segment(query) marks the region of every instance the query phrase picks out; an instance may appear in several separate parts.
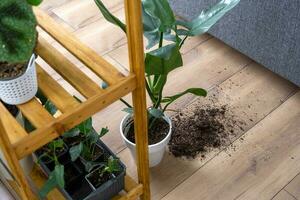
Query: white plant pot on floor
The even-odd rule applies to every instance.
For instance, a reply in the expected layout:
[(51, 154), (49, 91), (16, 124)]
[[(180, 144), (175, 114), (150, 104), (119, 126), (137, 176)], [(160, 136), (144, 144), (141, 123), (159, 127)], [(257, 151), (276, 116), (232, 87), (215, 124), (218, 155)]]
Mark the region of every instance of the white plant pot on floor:
[[(148, 146), (149, 154), (149, 167), (153, 167), (158, 165), (162, 160), (168, 144), (170, 140), (172, 131), (172, 126), (171, 119), (167, 116), (166, 115), (163, 117), (169, 125), (169, 130), (167, 135), (163, 140), (158, 143), (154, 144)], [(127, 139), (123, 131), (125, 126), (131, 119), (130, 113), (122, 119), (120, 126), (120, 132), (123, 139), (127, 147), (129, 148), (132, 155), (136, 162), (136, 145)]]
[(35, 64), (35, 56), (34, 53), (31, 57), (29, 63), (28, 61), (28, 66), (24, 74), (16, 78), (0, 80), (0, 97), (2, 101), (8, 104), (12, 105), (16, 105), (24, 103), (30, 100), (34, 97), (37, 92), (38, 89), (36, 69)]

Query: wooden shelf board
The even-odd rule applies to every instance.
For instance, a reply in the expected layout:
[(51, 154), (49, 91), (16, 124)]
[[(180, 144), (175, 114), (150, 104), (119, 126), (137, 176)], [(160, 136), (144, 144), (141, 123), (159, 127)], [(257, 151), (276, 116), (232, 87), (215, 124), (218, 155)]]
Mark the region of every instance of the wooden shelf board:
[[(120, 193), (120, 194), (113, 198), (115, 200), (124, 200), (135, 199), (142, 194), (142, 185), (135, 182), (132, 178), (127, 175), (125, 177), (125, 190)], [(46, 180), (46, 177), (38, 165), (35, 165), (30, 175), (31, 180), (33, 181), (38, 188), (41, 188)], [(65, 200), (64, 196), (61, 193), (58, 189), (54, 189), (48, 194), (47, 199), (50, 200)]]

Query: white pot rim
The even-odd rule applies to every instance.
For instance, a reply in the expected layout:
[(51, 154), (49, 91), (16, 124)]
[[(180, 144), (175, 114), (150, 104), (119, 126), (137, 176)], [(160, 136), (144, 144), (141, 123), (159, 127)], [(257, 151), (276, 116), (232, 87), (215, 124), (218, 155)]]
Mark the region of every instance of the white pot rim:
[[(168, 133), (165, 137), (164, 139), (157, 143), (150, 145), (147, 146), (150, 148), (154, 148), (158, 146), (159, 146), (167, 141), (172, 132), (172, 122), (169, 116), (167, 116), (164, 112), (164, 117), (163, 117), (165, 121), (169, 124), (169, 129)], [(125, 141), (133, 146), (137, 146), (135, 145), (137, 144), (133, 143), (127, 139), (123, 132), (123, 126), (124, 122), (130, 115), (129, 113), (123, 117), (120, 124), (120, 132), (122, 137)]]
[(30, 69), (32, 65), (35, 60), (35, 54), (31, 54), (33, 55), (31, 56), (29, 62), (27, 64), (27, 68), (25, 72), (21, 75), (15, 78), (10, 78), (0, 79), (1, 82), (12, 81), (10, 80), (14, 80), (18, 81), (16, 80), (20, 79), (27, 74)]

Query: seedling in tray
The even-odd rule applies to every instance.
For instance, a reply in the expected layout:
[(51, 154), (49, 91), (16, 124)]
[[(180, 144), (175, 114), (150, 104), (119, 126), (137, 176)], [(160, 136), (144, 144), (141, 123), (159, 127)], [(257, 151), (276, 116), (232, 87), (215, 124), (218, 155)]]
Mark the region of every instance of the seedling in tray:
[(106, 128), (102, 128), (99, 134), (93, 129), (92, 124), (92, 120), (90, 117), (89, 119), (85, 121), (71, 130), (67, 132), (63, 135), (65, 141), (69, 141), (70, 148), (69, 152), (71, 159), (73, 162), (79, 158), (80, 157), (82, 162), (85, 167), (85, 169), (88, 173), (95, 166), (99, 164), (100, 162), (104, 162), (104, 151), (101, 146), (100, 147), (97, 143), (98, 139), (106, 134), (109, 130)]
[(120, 172), (121, 170), (121, 168), (118, 162), (118, 159), (114, 158), (111, 156), (105, 164), (101, 164), (101, 165), (86, 176), (86, 179), (93, 189), (95, 190), (103, 184), (112, 179), (116, 177), (114, 173)]
[(61, 139), (57, 139), (48, 144), (44, 149), (46, 149), (44, 153), (39, 156), (39, 162), (43, 161), (45, 159), (49, 162), (54, 162), (54, 169), (50, 174), (47, 181), (46, 182), (40, 190), (39, 193), (40, 197), (45, 198), (48, 193), (54, 188), (57, 186), (64, 188), (65, 184), (64, 177), (64, 166), (59, 162), (57, 153), (62, 153), (60, 152), (66, 151), (63, 140)]

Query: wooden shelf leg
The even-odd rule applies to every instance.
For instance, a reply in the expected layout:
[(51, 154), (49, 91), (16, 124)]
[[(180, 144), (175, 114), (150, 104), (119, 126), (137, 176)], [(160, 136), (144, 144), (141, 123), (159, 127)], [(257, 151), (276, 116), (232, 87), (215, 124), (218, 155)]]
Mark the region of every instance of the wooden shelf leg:
[(143, 184), (143, 194), (140, 199), (146, 200), (150, 199), (149, 168), (148, 141), (148, 130), (146, 102), (145, 81), (144, 57), (143, 36), (142, 20), (141, 11), (141, 0), (125, 0), (125, 8), (127, 29), (127, 33), (129, 53), (130, 69), (132, 73), (136, 74), (137, 82), (137, 87), (132, 94), (133, 100), (135, 128), (136, 153), (137, 161), (139, 183)]
[[(15, 177), (18, 188), (18, 193), (20, 196), (22, 200), (32, 200), (37, 199), (36, 197), (31, 190), (29, 185), (24, 174), (23, 170), (20, 165), (15, 152), (11, 145), (2, 121), (0, 120), (0, 143), (2, 151), (7, 161), (9, 166), (12, 171), (12, 173)], [(1, 119), (2, 115), (0, 118)]]

